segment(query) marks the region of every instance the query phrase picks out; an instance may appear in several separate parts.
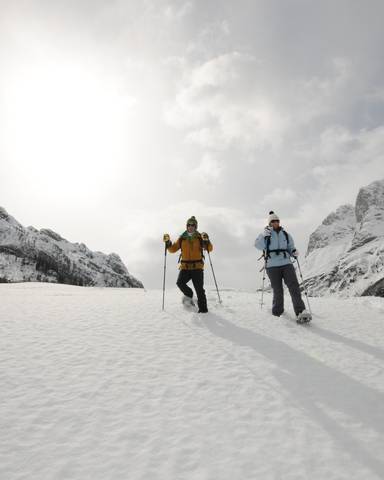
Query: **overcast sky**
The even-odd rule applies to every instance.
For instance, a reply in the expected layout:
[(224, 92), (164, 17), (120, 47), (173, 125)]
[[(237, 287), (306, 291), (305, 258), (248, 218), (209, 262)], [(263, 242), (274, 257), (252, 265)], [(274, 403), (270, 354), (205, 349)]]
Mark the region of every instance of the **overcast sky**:
[[(163, 253), (162, 234), (168, 231), (174, 240), (184, 230), (187, 217), (196, 215), (200, 230), (209, 233), (216, 249), (212, 255), (218, 281), (222, 286), (254, 289), (259, 286), (254, 238), (263, 229), (269, 209), (278, 213), (304, 256), (309, 234), (339, 205), (354, 201), (360, 187), (384, 176), (384, 28), (384, 2), (380, 0), (231, 0), (166, 1), (160, 0), (0, 0), (0, 204), (23, 224), (51, 228), (69, 240), (86, 243), (93, 250), (119, 253), (130, 271), (150, 288), (161, 288)], [(168, 265), (169, 286), (176, 281), (177, 255), (171, 256)]]

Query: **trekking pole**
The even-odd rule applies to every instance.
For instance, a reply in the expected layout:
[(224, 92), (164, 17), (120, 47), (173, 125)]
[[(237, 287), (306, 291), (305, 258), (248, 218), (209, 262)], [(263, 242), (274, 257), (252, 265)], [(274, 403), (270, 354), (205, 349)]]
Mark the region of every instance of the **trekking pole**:
[[(263, 301), (264, 291), (265, 278), (266, 270), (266, 259), (264, 256), (264, 265), (260, 271), (263, 271), (262, 286), (262, 291), (261, 296), (260, 307), (262, 310), (263, 305), (264, 305)], [(261, 259), (264, 255), (263, 256), (259, 258)]]
[(210, 252), (207, 250), (208, 255), (212, 271), (215, 284), (220, 304), (222, 303), (222, 301), (220, 297), (219, 291), (216, 279), (213, 267), (210, 255)]
[(163, 286), (163, 295), (162, 306), (162, 310), (164, 311), (165, 293), (165, 285), (166, 271), (166, 267), (167, 249), (167, 245), (165, 245), (164, 263), (164, 269)]
[(301, 269), (300, 264), (297, 257), (295, 257), (295, 259), (297, 263), (301, 279), (304, 290), (305, 295), (307, 300), (308, 306), (309, 311), (312, 316), (312, 312), (310, 306), (307, 290), (302, 273)]

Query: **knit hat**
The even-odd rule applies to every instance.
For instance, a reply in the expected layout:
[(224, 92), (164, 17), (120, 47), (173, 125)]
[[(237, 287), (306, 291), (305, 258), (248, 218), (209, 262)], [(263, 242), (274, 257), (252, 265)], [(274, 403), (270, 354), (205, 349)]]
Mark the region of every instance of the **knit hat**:
[(190, 224), (195, 224), (195, 225), (197, 229), (198, 223), (195, 217), (195, 216), (190, 217), (187, 221), (187, 225)]
[(268, 225), (270, 225), (270, 223), (274, 220), (280, 221), (280, 218), (272, 211), (269, 212), (268, 221)]

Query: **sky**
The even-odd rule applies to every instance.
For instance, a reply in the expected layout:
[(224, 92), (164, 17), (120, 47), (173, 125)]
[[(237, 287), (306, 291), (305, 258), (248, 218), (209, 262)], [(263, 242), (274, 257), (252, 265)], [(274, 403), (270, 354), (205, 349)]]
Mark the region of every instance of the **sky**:
[[(255, 237), (263, 230), (269, 210), (276, 211), (304, 257), (309, 236), (329, 213), (344, 203), (353, 203), (360, 187), (384, 177), (384, 28), (384, 3), (380, 0), (239, 0), (181, 1), (147, 0), (0, 0), (0, 205), (24, 225), (53, 229), (72, 242), (83, 242), (93, 250), (118, 253), (130, 271), (149, 288), (162, 288), (164, 253), (162, 238), (165, 231), (176, 241), (190, 215), (197, 216), (200, 231), (208, 232), (215, 247), (211, 256), (219, 286), (254, 290), (260, 286), (258, 253), (253, 246)], [(167, 257), (167, 286), (176, 282), (178, 254)], [(208, 264), (206, 283), (213, 283)]]

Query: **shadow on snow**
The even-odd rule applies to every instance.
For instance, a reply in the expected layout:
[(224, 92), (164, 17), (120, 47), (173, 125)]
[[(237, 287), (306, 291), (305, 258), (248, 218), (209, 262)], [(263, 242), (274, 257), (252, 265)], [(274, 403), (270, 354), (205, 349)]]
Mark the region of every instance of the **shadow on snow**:
[[(294, 399), (294, 403), (300, 405), (325, 430), (336, 440), (342, 453), (348, 450), (351, 456), (362, 464), (374, 471), (381, 478), (384, 474), (384, 463), (371, 455), (361, 443), (348, 432), (346, 428), (326, 413), (326, 408), (342, 413), (355, 422), (362, 424), (380, 434), (384, 436), (384, 395), (380, 392), (362, 384), (342, 373), (303, 353), (292, 348), (283, 342), (260, 334), (248, 329), (238, 326), (215, 314), (210, 313), (200, 324), (208, 329), (212, 334), (238, 346), (251, 348), (274, 363), (280, 369), (276, 369), (272, 372), (281, 385)], [(383, 358), (377, 354), (379, 350), (354, 340), (342, 338), (345, 344)], [(341, 336), (315, 326), (315, 332), (326, 338), (339, 341)]]

